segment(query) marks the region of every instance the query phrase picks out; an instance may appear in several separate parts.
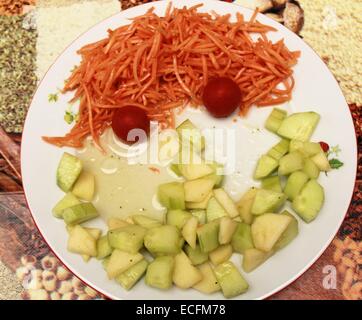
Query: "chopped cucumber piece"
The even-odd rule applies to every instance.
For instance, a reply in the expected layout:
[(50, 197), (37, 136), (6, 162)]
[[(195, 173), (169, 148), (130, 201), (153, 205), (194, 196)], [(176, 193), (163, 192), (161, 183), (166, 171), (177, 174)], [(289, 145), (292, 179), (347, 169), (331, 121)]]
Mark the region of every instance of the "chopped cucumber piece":
[(161, 204), (167, 208), (170, 209), (185, 209), (185, 196), (183, 183), (173, 182), (169, 183), (163, 184), (158, 187), (158, 198)]
[(108, 240), (111, 247), (117, 249), (127, 252), (132, 253), (137, 253), (143, 246), (143, 241), (146, 233), (146, 229), (140, 226), (136, 225), (131, 225), (108, 231)]
[(213, 180), (214, 182), (214, 186), (217, 188), (219, 188), (222, 184), (224, 177), (223, 173), (224, 171), (224, 167), (223, 165), (216, 162), (214, 162), (208, 165), (213, 168), (214, 171), (215, 172), (207, 176), (206, 177)]
[(309, 178), (304, 172), (300, 171), (294, 171), (288, 178), (284, 191), (285, 195), (287, 196), (289, 200), (293, 201), (295, 197), (299, 194), (304, 185), (306, 184), (309, 179)]
[(267, 155), (275, 159), (276, 160), (278, 160), (288, 152), (289, 148), (289, 140), (285, 139), (282, 139), (282, 140), (271, 148), (267, 153)]
[(215, 275), (221, 287), (223, 294), (226, 298), (231, 298), (241, 294), (247, 291), (249, 286), (238, 270), (232, 262), (224, 262), (216, 267), (214, 270)]
[(189, 145), (193, 148), (195, 148), (195, 151), (200, 152), (205, 148), (205, 139), (202, 135), (200, 130), (189, 120), (187, 119), (176, 128), (176, 130), (179, 136), (180, 142), (183, 144)]
[(109, 279), (111, 279), (115, 278), (133, 266), (145, 258), (139, 253), (133, 254), (116, 249), (112, 252), (109, 261), (107, 264), (107, 274)]
[(210, 252), (209, 255), (210, 260), (214, 265), (218, 265), (228, 260), (231, 256), (233, 252), (233, 249), (231, 245), (229, 244), (225, 245), (222, 245), (220, 246), (216, 249)]
[(182, 244), (179, 230), (177, 227), (169, 225), (164, 225), (159, 227), (153, 228), (148, 230), (144, 238), (144, 244), (147, 250), (154, 254), (161, 254), (170, 255), (177, 254), (181, 249)]
[(199, 202), (186, 202), (186, 208), (189, 209), (206, 209), (210, 198), (213, 196), (213, 192), (210, 192), (205, 198), (203, 201)]
[(187, 242), (194, 250), (196, 246), (196, 241), (197, 235), (196, 231), (198, 226), (198, 219), (195, 217), (191, 217), (185, 224), (182, 229), (182, 235), (186, 242)]
[(222, 217), (220, 220), (219, 235), (218, 240), (221, 245), (230, 243), (230, 242), (235, 231), (238, 225), (238, 223), (230, 218), (231, 217)]
[(74, 156), (66, 152), (63, 154), (57, 169), (56, 177), (57, 185), (65, 192), (69, 192), (78, 178), (82, 170), (82, 164), (81, 160)]
[(162, 225), (162, 223), (155, 219), (153, 219), (144, 215), (134, 215), (133, 214), (132, 219), (134, 222), (136, 224), (146, 229), (150, 229), (156, 227), (158, 227)]
[(327, 172), (331, 170), (330, 164), (325, 153), (322, 151), (312, 157), (311, 158), (311, 159), (319, 169), (321, 171), (323, 171)]
[(238, 223), (238, 225), (232, 237), (231, 244), (234, 251), (242, 254), (246, 249), (253, 248), (254, 246), (252, 237), (251, 233), (251, 229), (250, 225), (243, 223)]
[(108, 240), (108, 236), (106, 235), (98, 239), (97, 244), (97, 259), (101, 260), (107, 257), (112, 254), (113, 249), (110, 245)]
[(192, 210), (190, 211), (192, 215), (198, 219), (198, 223), (201, 224), (205, 224), (206, 222), (206, 211), (204, 210)]
[(201, 178), (209, 175), (213, 173), (214, 169), (210, 166), (206, 164), (202, 163), (192, 163), (188, 164), (179, 164), (179, 169), (182, 175), (183, 176), (188, 180), (192, 180)]
[(63, 211), (68, 208), (76, 205), (82, 203), (71, 193), (67, 193), (55, 206), (52, 211), (55, 218), (60, 218), (61, 220)]
[(219, 245), (218, 239), (219, 231), (219, 222), (217, 221), (212, 221), (199, 227), (197, 230), (198, 241), (202, 252), (209, 252), (215, 250)]
[(175, 172), (176, 176), (181, 177), (182, 175), (182, 174), (179, 168), (179, 165), (175, 163), (173, 163), (170, 165), (170, 169), (174, 174)]
[(272, 177), (267, 177), (262, 179), (261, 181), (261, 185), (262, 189), (269, 190), (281, 193), (282, 191), (281, 183), (280, 178), (279, 176), (270, 176)]
[(256, 215), (260, 215), (269, 212), (274, 212), (280, 208), (284, 203), (286, 200), (286, 196), (282, 193), (277, 192), (269, 190), (259, 189), (256, 194), (251, 210), (252, 214)]
[(271, 256), (273, 252), (266, 252), (253, 248), (251, 248), (244, 251), (242, 265), (244, 271), (247, 272), (251, 272), (263, 263)]
[(213, 270), (209, 263), (206, 262), (199, 266), (198, 267), (198, 268), (202, 275), (202, 280), (192, 287), (195, 289), (203, 293), (210, 294), (219, 291), (221, 288), (217, 280)]
[(115, 218), (109, 218), (107, 221), (108, 228), (109, 230), (118, 229), (118, 228), (130, 225), (131, 224), (121, 219)]
[(171, 256), (161, 256), (152, 261), (148, 266), (146, 274), (145, 283), (149, 286), (161, 289), (167, 289), (171, 288), (172, 284), (172, 279), (174, 267), (174, 258)]
[(186, 289), (190, 288), (202, 280), (202, 274), (196, 267), (192, 265), (191, 261), (183, 251), (175, 256), (174, 261), (173, 281), (176, 286), (182, 289)]
[(220, 218), (224, 216), (228, 216), (227, 212), (224, 209), (221, 205), (216, 199), (217, 198), (211, 197), (208, 203), (208, 205), (206, 211), (207, 218), (207, 222), (211, 222), (212, 221)]
[(320, 172), (320, 171), (316, 164), (310, 159), (305, 159), (304, 163), (303, 172), (307, 174), (307, 176), (311, 179), (318, 179)]
[(238, 216), (239, 214), (238, 210), (234, 202), (230, 197), (225, 191), (225, 190), (221, 188), (213, 190), (214, 196), (219, 203), (224, 209), (228, 214), (230, 217), (234, 218)]
[(292, 221), (291, 221), (286, 229), (275, 244), (273, 248), (276, 251), (281, 249), (288, 245), (298, 234), (299, 233), (298, 228), (298, 222), (296, 218), (286, 210), (281, 213), (282, 215), (286, 215), (292, 218)]
[(140, 280), (145, 273), (147, 269), (148, 265), (148, 262), (144, 259), (143, 259), (118, 276), (115, 279), (124, 289), (129, 290)]
[(251, 209), (255, 199), (258, 189), (254, 187), (252, 187), (247, 191), (237, 203), (237, 205), (241, 219), (244, 223), (251, 224), (254, 218), (253, 213), (252, 215)]
[(169, 210), (167, 213), (166, 220), (168, 225), (176, 226), (177, 228), (181, 230), (185, 224), (192, 216), (188, 211), (182, 210)]
[(320, 117), (318, 113), (312, 112), (303, 112), (299, 113), (295, 113), (291, 115), (284, 119), (279, 128), (277, 132), (279, 135), (292, 140), (293, 139), (303, 141), (308, 141), (310, 138), (319, 121)]
[(82, 171), (75, 183), (72, 189), (72, 193), (79, 198), (83, 200), (90, 201), (93, 199), (95, 188), (95, 180), (94, 175), (88, 172), (84, 171)]
[(300, 152), (296, 151), (295, 152), (289, 153), (281, 158), (279, 162), (279, 166), (278, 173), (280, 175), (288, 175), (293, 172), (300, 170), (302, 170), (304, 166), (304, 161), (303, 157)]
[(197, 180), (186, 181), (184, 184), (185, 196), (185, 200), (188, 202), (200, 202), (204, 200), (212, 190), (214, 185), (214, 181), (210, 179), (195, 179)]
[(80, 224), (87, 221), (92, 219), (98, 217), (99, 215), (96, 209), (93, 205), (92, 203), (81, 203), (68, 208), (66, 208), (63, 212), (63, 218), (66, 224), (69, 225)]
[(185, 247), (185, 251), (187, 255), (191, 261), (193, 265), (198, 265), (203, 263), (207, 261), (208, 259), (208, 254), (204, 252), (202, 252), (199, 245), (196, 245), (195, 249), (191, 248), (191, 246), (187, 245)]
[(256, 217), (251, 227), (251, 232), (253, 241), (256, 248), (263, 251), (267, 252), (271, 251), (274, 246), (288, 226), (291, 222), (292, 218), (286, 215), (269, 213)]
[(306, 141), (292, 140), (291, 139), (289, 148), (289, 152), (293, 152), (297, 151), (301, 153), (304, 157), (310, 157), (318, 153), (322, 150), (319, 143), (317, 143)]
[(279, 164), (278, 161), (271, 157), (267, 155), (262, 155), (258, 161), (255, 172), (254, 173), (254, 179), (260, 179), (265, 177), (271, 174), (277, 168)]
[(292, 204), (293, 208), (296, 212), (304, 221), (308, 223), (315, 219), (323, 205), (324, 201), (324, 192), (323, 187), (315, 180), (313, 179), (306, 183), (306, 184), (303, 188), (298, 196), (294, 200)]
[(265, 124), (265, 128), (274, 133), (276, 133), (281, 125), (282, 121), (284, 120), (287, 115), (287, 113), (285, 110), (277, 109), (279, 108), (274, 108), (268, 117)]
[(70, 229), (67, 247), (68, 251), (80, 254), (94, 257), (97, 256), (97, 252), (96, 239), (84, 228), (78, 225), (77, 225)]

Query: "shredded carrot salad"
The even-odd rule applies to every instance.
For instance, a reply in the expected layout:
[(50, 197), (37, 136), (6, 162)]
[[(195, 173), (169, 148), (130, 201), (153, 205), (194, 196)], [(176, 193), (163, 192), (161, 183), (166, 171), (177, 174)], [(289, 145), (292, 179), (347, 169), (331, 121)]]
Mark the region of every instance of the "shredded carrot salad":
[[(70, 132), (63, 137), (43, 137), (45, 141), (58, 146), (81, 147), (85, 138), (90, 134), (99, 147), (99, 137), (111, 123), (112, 116), (116, 109), (128, 105), (136, 106), (146, 110), (150, 119), (159, 121), (163, 127), (174, 127), (174, 108), (183, 108), (189, 103), (196, 107), (202, 104), (202, 92), (209, 78), (220, 76), (229, 77), (238, 84), (243, 94), (240, 115), (244, 115), (252, 105), (261, 106), (277, 104), (290, 100), (294, 84), (292, 67), (296, 64), (300, 53), (289, 51), (282, 40), (272, 43), (267, 37), (267, 32), (277, 30), (256, 20), (257, 10), (249, 21), (245, 21), (241, 14), (236, 14), (236, 22), (230, 22), (230, 15), (220, 15), (197, 12), (201, 4), (189, 8), (173, 9), (169, 4), (164, 17), (159, 17), (151, 9), (143, 15), (132, 19), (132, 23), (109, 31), (108, 38), (85, 46), (78, 51), (82, 58), (80, 65), (75, 68), (65, 85), (63, 92), (76, 90), (72, 102), (80, 100), (78, 120)], [(252, 39), (251, 34), (260, 34), (257, 40)]]

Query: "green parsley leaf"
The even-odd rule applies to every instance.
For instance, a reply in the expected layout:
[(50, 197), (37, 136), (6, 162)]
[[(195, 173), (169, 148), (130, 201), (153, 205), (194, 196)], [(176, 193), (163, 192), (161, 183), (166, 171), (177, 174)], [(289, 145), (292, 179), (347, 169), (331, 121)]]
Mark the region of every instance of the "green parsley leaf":
[(334, 159), (329, 160), (330, 165), (332, 169), (337, 169), (343, 166), (345, 164), (339, 160), (334, 158)]
[(51, 102), (57, 102), (58, 100), (58, 94), (56, 93), (54, 94), (49, 94), (48, 97), (48, 101)]
[(69, 124), (70, 124), (74, 121), (74, 117), (73, 114), (72, 114), (68, 112), (66, 112), (64, 116), (64, 120)]

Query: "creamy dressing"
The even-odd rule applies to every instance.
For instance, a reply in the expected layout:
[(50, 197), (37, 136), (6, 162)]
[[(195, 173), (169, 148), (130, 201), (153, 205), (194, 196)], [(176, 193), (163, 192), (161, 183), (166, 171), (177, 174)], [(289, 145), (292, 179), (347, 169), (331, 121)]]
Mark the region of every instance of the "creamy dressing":
[(83, 149), (77, 151), (77, 156), (83, 161), (84, 169), (92, 173), (95, 177), (96, 191), (93, 203), (103, 219), (107, 220), (112, 217), (121, 218), (123, 219), (134, 214), (142, 214), (162, 220), (166, 211), (159, 203), (157, 199), (157, 189), (160, 184), (177, 180), (177, 177), (165, 166), (139, 163), (129, 164), (129, 159), (125, 157), (128, 146), (120, 142), (113, 134), (112, 130), (107, 130), (101, 138), (101, 143), (107, 152), (103, 153), (95, 147), (91, 140), (87, 140)]

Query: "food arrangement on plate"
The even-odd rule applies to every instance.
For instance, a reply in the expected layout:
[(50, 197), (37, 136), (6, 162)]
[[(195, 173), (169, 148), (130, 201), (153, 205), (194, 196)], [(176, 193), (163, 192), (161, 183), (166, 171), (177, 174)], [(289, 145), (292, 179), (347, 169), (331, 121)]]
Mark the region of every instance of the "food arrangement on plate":
[[(68, 234), (67, 251), (80, 255), (85, 262), (99, 260), (108, 279), (131, 291), (142, 278), (147, 286), (160, 290), (172, 289), (173, 285), (181, 289), (193, 289), (205, 294), (220, 292), (227, 298), (236, 297), (259, 285), (247, 278), (265, 262), (275, 259), (298, 235), (301, 224), (313, 224), (328, 197), (319, 180), (321, 173), (343, 166), (328, 159), (328, 143), (310, 141), (321, 117), (315, 110), (287, 112), (282, 106), (291, 100), (295, 84), (293, 71), (301, 52), (289, 50), (282, 39), (274, 42), (268, 36), (277, 29), (257, 20), (257, 10), (248, 21), (238, 12), (235, 17), (198, 11), (201, 5), (173, 9), (171, 3), (161, 17), (151, 9), (144, 14), (131, 19), (131, 23), (108, 31), (108, 37), (84, 46), (78, 52), (82, 60), (71, 72), (61, 92), (73, 94), (71, 103), (79, 102), (78, 114), (65, 113), (64, 120), (74, 126), (63, 136), (42, 138), (47, 144), (74, 149), (63, 153), (57, 165), (56, 184), (65, 194), (53, 207), (53, 217), (63, 220)], [(255, 183), (243, 194), (237, 197), (227, 186), (234, 173), (227, 170), (230, 157), (223, 162), (208, 155), (218, 148), (202, 127), (196, 125), (190, 112), (180, 121), (185, 110), (193, 109), (196, 114), (206, 114), (216, 122), (225, 119), (235, 124), (256, 109), (273, 106), (264, 124), (265, 135), (273, 135), (279, 140), (262, 151), (253, 171), (243, 173)], [(149, 142), (157, 140), (157, 163), (137, 162), (139, 155), (131, 157), (129, 152), (139, 147), (146, 153), (151, 149)], [(92, 224), (100, 219), (106, 221), (107, 229)], [(151, 130), (154, 123), (160, 124), (160, 132)]]

